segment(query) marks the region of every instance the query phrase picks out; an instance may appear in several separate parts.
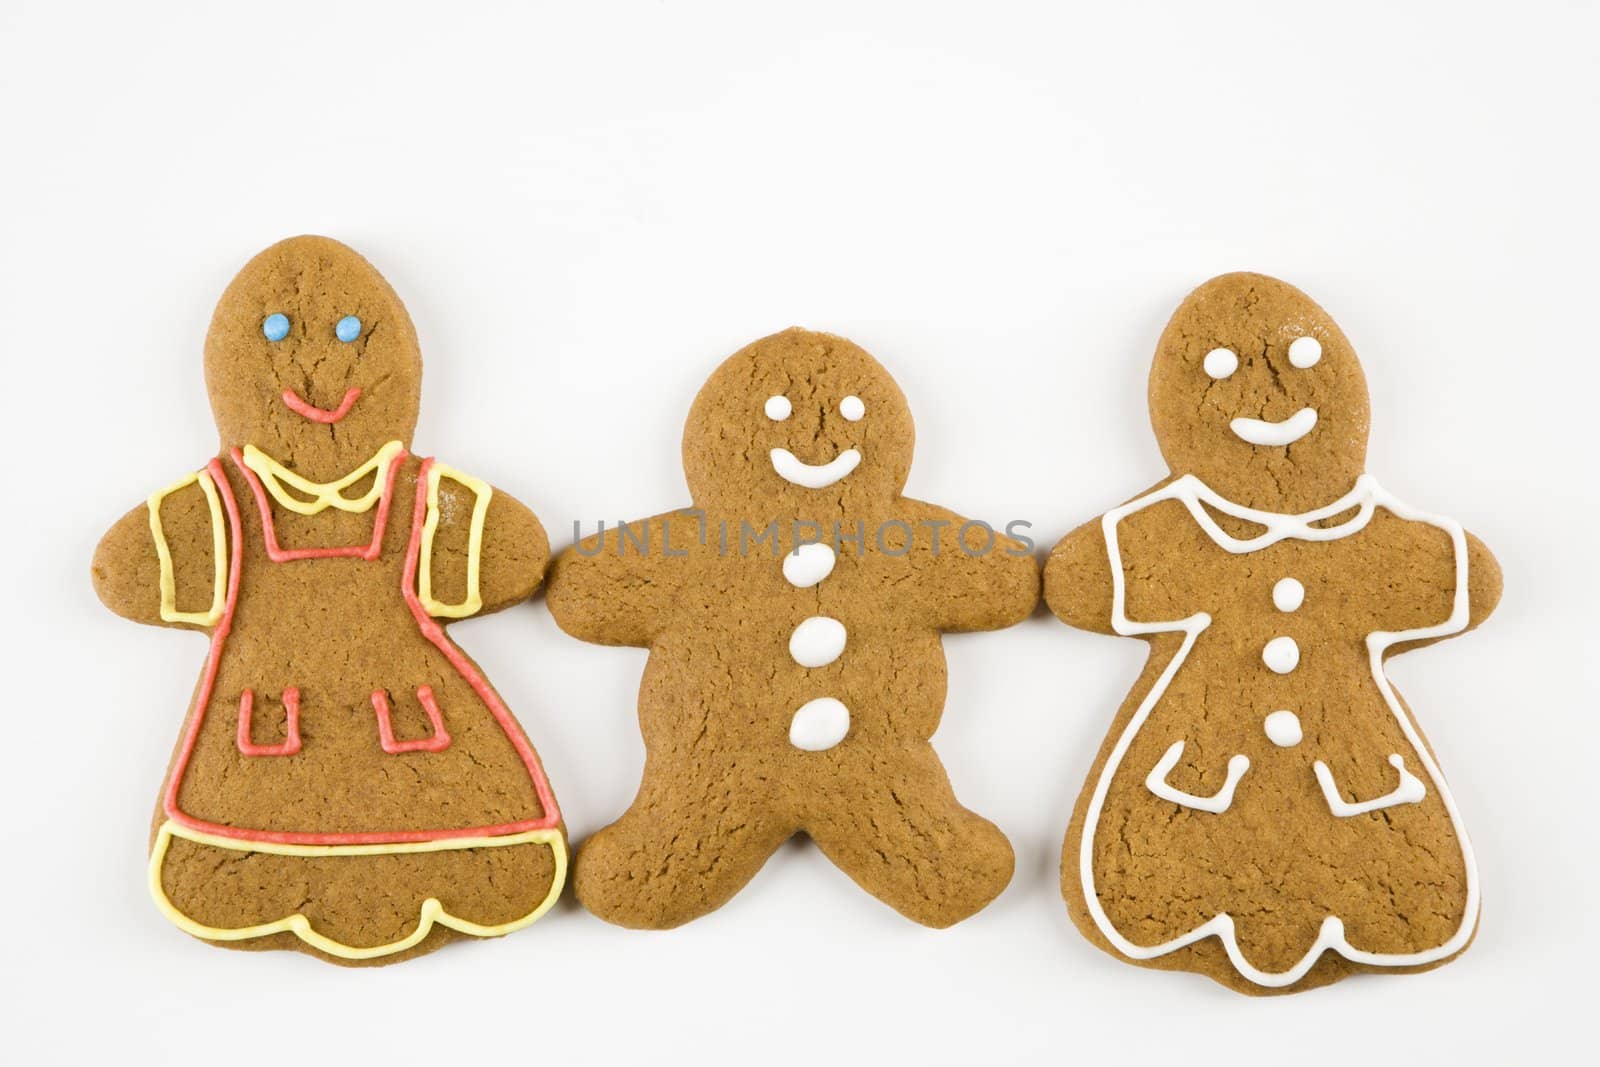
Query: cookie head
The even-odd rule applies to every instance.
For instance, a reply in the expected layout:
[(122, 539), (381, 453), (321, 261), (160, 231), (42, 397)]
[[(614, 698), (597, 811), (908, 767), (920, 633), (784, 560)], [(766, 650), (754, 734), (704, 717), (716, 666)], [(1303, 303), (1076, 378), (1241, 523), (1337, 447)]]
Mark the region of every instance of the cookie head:
[(1234, 502), (1263, 510), (1298, 513), (1332, 502), (1349, 491), (1364, 470), (1370, 408), (1364, 376), (1354, 351), (1334, 321), (1306, 295), (1286, 283), (1261, 275), (1236, 272), (1213, 279), (1191, 293), (1173, 316), (1159, 342), (1148, 386), (1151, 418), (1162, 451), (1174, 474), (1193, 474)]
[(837, 336), (794, 328), (750, 344), (724, 362), (703, 387), (690, 410), (682, 452), (691, 492), (697, 504), (765, 502), (804, 514), (806, 507), (844, 499), (891, 498), (900, 492), (909, 469), (913, 439), (912, 419), (902, 392), (880, 364), (859, 347)]
[(303, 236), (282, 241), (253, 258), (226, 289), (215, 311), (206, 341), (205, 366), (208, 391), (224, 447), (252, 444), (311, 479), (329, 480), (359, 465), (392, 439), (408, 443), (416, 420), (422, 365), (413, 327), (401, 301), (380, 274), (353, 249), (325, 237)]

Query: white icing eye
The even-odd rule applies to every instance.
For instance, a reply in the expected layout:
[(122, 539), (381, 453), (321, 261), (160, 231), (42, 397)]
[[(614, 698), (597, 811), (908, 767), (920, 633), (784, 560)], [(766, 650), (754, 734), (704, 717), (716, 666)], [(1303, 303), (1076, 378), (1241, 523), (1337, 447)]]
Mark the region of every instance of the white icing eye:
[(848, 395), (841, 401), (839, 409), (841, 416), (851, 422), (858, 421), (864, 417), (865, 411), (865, 404), (858, 396)]
[(792, 411), (792, 402), (784, 395), (774, 395), (765, 402), (764, 411), (767, 417), (774, 421), (781, 421), (789, 417)]
[(1292, 365), (1299, 369), (1306, 369), (1315, 365), (1320, 359), (1322, 355), (1322, 346), (1314, 337), (1302, 336), (1291, 343), (1289, 350), (1289, 359)]
[(1229, 377), (1238, 369), (1238, 359), (1235, 353), (1229, 349), (1220, 347), (1212, 350), (1205, 356), (1203, 364), (1205, 372), (1212, 378), (1219, 380)]

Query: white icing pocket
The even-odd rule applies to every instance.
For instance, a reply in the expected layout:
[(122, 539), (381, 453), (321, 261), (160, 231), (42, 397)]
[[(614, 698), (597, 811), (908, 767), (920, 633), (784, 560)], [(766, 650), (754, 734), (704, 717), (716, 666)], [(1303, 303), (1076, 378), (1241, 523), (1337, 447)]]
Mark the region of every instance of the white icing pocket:
[(775, 395), (768, 398), (764, 406), (764, 411), (767, 417), (773, 421), (782, 421), (788, 418), (792, 411), (792, 402), (784, 395)]

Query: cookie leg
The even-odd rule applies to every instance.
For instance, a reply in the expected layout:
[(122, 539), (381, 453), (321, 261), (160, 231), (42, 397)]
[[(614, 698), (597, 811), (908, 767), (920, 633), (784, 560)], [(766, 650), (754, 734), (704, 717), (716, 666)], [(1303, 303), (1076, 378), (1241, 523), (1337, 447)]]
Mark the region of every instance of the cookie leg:
[(747, 781), (730, 769), (722, 775), (702, 775), (694, 781), (647, 773), (637, 799), (622, 817), (586, 840), (575, 857), (573, 884), (578, 899), (589, 911), (610, 922), (630, 928), (669, 929), (718, 909), (754, 876), (773, 852), (797, 830), (793, 820), (778, 815), (764, 800), (765, 790), (760, 782)]
[(819, 780), (804, 828), (830, 860), (866, 890), (910, 919), (931, 927), (945, 928), (981, 910), (1005, 888), (1013, 874), (1014, 856), (1008, 840), (994, 824), (963, 807), (955, 797), (943, 767), (929, 745), (911, 754), (875, 755), (857, 764), (840, 765)]

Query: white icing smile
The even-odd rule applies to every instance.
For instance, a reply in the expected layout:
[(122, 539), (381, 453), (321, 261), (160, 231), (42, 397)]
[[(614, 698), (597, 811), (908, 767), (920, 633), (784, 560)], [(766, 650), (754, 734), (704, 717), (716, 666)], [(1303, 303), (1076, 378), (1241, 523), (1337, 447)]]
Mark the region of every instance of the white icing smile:
[(1318, 418), (1316, 409), (1308, 406), (1286, 419), (1278, 422), (1246, 418), (1235, 418), (1230, 425), (1232, 430), (1239, 438), (1253, 445), (1272, 446), (1286, 446), (1299, 440), (1314, 428)]
[(777, 474), (790, 483), (812, 489), (825, 488), (843, 479), (857, 467), (861, 459), (860, 453), (855, 449), (846, 449), (825, 465), (813, 465), (802, 462), (789, 450), (782, 448), (773, 448), (770, 454), (772, 466)]

